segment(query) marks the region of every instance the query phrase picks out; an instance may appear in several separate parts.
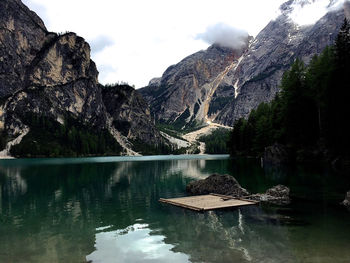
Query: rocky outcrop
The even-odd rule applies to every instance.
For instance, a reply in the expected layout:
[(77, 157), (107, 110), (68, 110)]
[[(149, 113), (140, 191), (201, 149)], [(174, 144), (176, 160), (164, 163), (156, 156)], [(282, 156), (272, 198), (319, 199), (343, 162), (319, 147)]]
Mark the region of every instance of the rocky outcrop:
[(213, 174), (205, 179), (191, 182), (186, 186), (186, 191), (192, 194), (197, 195), (213, 193), (226, 195), (230, 195), (236, 197), (243, 197), (249, 195), (249, 193), (246, 189), (242, 188), (235, 178), (229, 175), (225, 175)]
[(44, 46), (47, 39), (48, 32), (43, 22), (35, 13), (31, 11), (19, 0), (2, 0), (0, 3), (0, 98), (8, 96), (24, 88), (25, 78), (27, 69), (29, 68), (36, 55), (42, 48)]
[(98, 84), (98, 72), (95, 64), (90, 57), (90, 46), (85, 40), (74, 33), (59, 34), (48, 32), (40, 18), (18, 0), (1, 0), (0, 6), (0, 132), (6, 133), (10, 142), (31, 128), (26, 117), (36, 115), (40, 115), (64, 125), (67, 118), (73, 118), (77, 122), (96, 130), (109, 130), (116, 140), (125, 148), (133, 146), (127, 141), (137, 139), (146, 143), (156, 145), (165, 141), (154, 127), (148, 106), (142, 98), (133, 88), (124, 86), (116, 86), (107, 89)]
[(131, 140), (140, 140), (146, 143), (151, 144), (154, 146), (165, 141), (153, 124), (153, 120), (148, 105), (140, 94), (136, 90), (131, 87), (126, 85), (115, 87), (102, 87), (102, 93), (103, 101), (106, 108), (107, 112), (111, 117), (113, 121), (112, 124), (121, 134)]
[(348, 191), (345, 196), (345, 198), (343, 202), (342, 201), (342, 205), (343, 205), (349, 208), (350, 210), (350, 191)]
[(68, 33), (63, 35), (47, 34), (49, 44), (43, 46), (41, 50), (37, 53), (30, 65), (27, 69), (24, 77), (25, 82), (17, 88), (18, 92), (15, 92), (4, 100), (5, 128), (10, 136), (15, 135), (17, 131), (12, 128), (20, 125), (14, 125), (15, 121), (20, 122), (26, 113), (30, 112), (44, 115), (60, 122), (64, 122), (64, 116), (68, 114), (78, 119), (82, 122), (94, 126), (102, 128), (106, 128), (105, 123), (106, 117), (102, 99), (101, 92), (98, 86), (98, 72), (94, 63), (90, 58), (90, 47), (82, 38), (73, 33)]
[[(199, 125), (206, 121), (214, 119), (217, 112), (215, 104), (216, 93), (218, 89), (231, 90), (226, 95), (230, 94), (230, 98), (234, 98), (233, 85), (228, 72), (233, 68), (237, 66), (240, 57), (247, 46), (239, 50), (235, 50), (215, 44), (204, 51), (200, 51), (187, 57), (177, 64), (169, 67), (160, 79), (154, 79), (150, 81), (149, 86), (139, 90), (149, 104), (154, 115), (157, 121), (162, 122), (171, 123), (178, 128), (183, 128), (190, 125), (194, 126)], [(220, 103), (223, 104), (229, 102), (228, 96), (225, 101), (216, 100), (216, 104)]]
[(291, 161), (290, 160), (290, 159), (287, 148), (283, 145), (275, 143), (274, 145), (270, 146), (265, 148), (263, 159), (264, 163), (275, 164), (285, 164)]
[(255, 200), (257, 201), (271, 203), (279, 205), (286, 205), (290, 203), (290, 199), (289, 195), (291, 190), (287, 187), (283, 185), (277, 185), (267, 190), (266, 193), (260, 194), (256, 194), (249, 196), (249, 199)]

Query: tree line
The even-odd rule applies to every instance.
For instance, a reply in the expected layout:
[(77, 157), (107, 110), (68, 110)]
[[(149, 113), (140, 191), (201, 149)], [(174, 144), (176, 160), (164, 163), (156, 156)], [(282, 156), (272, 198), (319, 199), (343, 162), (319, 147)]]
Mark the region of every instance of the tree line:
[(95, 129), (84, 124), (72, 117), (66, 116), (64, 124), (62, 124), (51, 118), (45, 116), (32, 113), (26, 113), (25, 120), (25, 124), (30, 127), (29, 133), (22, 139), (21, 143), (12, 147), (10, 151), (13, 156), (20, 157), (57, 157), (68, 156), (73, 157), (91, 155), (120, 155), (122, 148), (106, 129)]
[(230, 131), (224, 128), (220, 128), (215, 130), (210, 134), (206, 135), (202, 135), (198, 140), (205, 143), (205, 153), (210, 154), (222, 154), (229, 153), (229, 151), (227, 143), (228, 140), (230, 135)]

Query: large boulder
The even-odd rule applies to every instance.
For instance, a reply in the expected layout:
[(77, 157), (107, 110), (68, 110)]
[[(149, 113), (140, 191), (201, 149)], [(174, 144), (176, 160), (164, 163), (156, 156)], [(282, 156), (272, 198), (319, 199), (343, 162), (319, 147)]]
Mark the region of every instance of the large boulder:
[(248, 196), (249, 192), (246, 189), (242, 188), (235, 178), (233, 176), (227, 175), (212, 174), (205, 179), (191, 182), (186, 186), (186, 191), (192, 194), (205, 194), (214, 193), (226, 195), (230, 195), (235, 197), (239, 197)]

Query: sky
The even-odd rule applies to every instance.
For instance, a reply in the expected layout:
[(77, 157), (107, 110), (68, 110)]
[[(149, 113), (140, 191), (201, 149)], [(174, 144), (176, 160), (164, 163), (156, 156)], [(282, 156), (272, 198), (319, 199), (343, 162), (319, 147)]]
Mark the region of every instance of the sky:
[[(177, 63), (188, 55), (207, 48), (214, 40), (222, 41), (228, 43), (226, 35), (238, 40), (244, 35), (256, 36), (268, 23), (278, 15), (278, 7), (286, 0), (161, 0), (21, 0), (42, 18), (48, 30), (55, 32), (74, 32), (85, 39), (90, 44), (92, 59), (96, 62), (99, 72), (99, 82), (103, 84), (122, 82), (126, 82), (139, 88), (146, 86), (153, 77), (161, 77), (162, 73), (171, 65)], [(301, 18), (297, 14), (295, 19)], [(237, 41), (234, 45), (240, 45)]]

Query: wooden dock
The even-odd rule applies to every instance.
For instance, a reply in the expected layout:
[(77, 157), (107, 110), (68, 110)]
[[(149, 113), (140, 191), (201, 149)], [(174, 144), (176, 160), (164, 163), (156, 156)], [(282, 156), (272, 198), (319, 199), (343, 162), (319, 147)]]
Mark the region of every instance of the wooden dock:
[(235, 198), (231, 196), (222, 195), (216, 194), (211, 194), (207, 195), (193, 196), (186, 197), (166, 199), (162, 198), (159, 199), (160, 202), (166, 203), (185, 208), (197, 211), (204, 211), (218, 209), (233, 207), (237, 207), (251, 205), (255, 205), (259, 202), (255, 201)]

